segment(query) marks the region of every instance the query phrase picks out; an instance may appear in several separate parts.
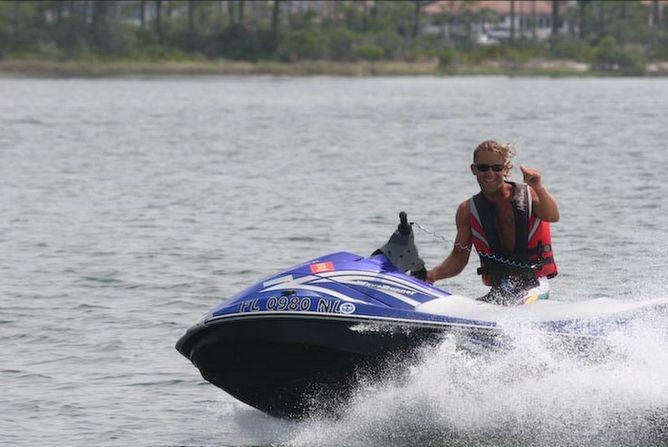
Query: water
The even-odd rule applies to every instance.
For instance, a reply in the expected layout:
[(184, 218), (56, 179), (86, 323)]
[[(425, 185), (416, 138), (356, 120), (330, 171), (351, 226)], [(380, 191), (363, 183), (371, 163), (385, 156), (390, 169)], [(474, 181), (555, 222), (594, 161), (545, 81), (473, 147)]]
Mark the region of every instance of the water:
[[(517, 334), (518, 346), (506, 354), (472, 357), (453, 350), (451, 340), (425, 356), (405, 383), (376, 382), (363, 387), (342, 420), (315, 419), (298, 424), (274, 420), (236, 401), (202, 380), (195, 369), (172, 348), (176, 340), (204, 311), (263, 276), (302, 260), (343, 249), (367, 255), (383, 242), (395, 227), (399, 211), (452, 239), (456, 206), (477, 190), (468, 168), (473, 147), (486, 138), (517, 143), (517, 162), (542, 170), (545, 183), (560, 203), (562, 220), (553, 227), (553, 240), (561, 274), (553, 283), (553, 299), (576, 301), (606, 296), (635, 300), (666, 296), (668, 223), (665, 143), (668, 139), (668, 81), (661, 79), (390, 78), (386, 79), (229, 77), (73, 80), (0, 79), (0, 275), (0, 444), (20, 446), (46, 445), (225, 446), (258, 445), (564, 445), (655, 444), (663, 439), (651, 427), (668, 409), (668, 341), (660, 323), (648, 320), (611, 339), (615, 355), (599, 362), (571, 358), (546, 349), (540, 334)], [(441, 286), (476, 297), (484, 293), (472, 261), (462, 274)], [(428, 266), (441, 261), (450, 248), (420, 233), (416, 239)]]

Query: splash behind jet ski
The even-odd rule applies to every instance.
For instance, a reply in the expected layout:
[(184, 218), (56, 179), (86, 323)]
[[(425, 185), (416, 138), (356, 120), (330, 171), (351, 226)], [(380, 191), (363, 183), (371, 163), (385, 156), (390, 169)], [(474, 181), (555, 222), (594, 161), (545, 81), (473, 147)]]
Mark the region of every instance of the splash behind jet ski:
[(445, 334), (456, 334), (457, 338), (490, 347), (495, 346), (509, 325), (527, 324), (556, 335), (582, 340), (594, 337), (648, 308), (668, 307), (668, 300), (640, 303), (599, 302), (569, 303), (541, 300), (531, 304), (508, 308), (455, 295), (423, 282), (426, 271), (415, 244), (411, 225), (402, 211), (399, 226), (385, 245), (367, 258), (348, 252), (334, 253), (299, 264), (265, 279), (234, 296), (208, 313), (177, 342), (176, 349), (197, 367), (205, 379), (241, 401), (273, 416), (285, 418), (300, 418), (316, 411), (334, 411), (338, 405), (346, 400), (360, 378), (376, 375), (398, 364), (421, 347), (441, 341)]

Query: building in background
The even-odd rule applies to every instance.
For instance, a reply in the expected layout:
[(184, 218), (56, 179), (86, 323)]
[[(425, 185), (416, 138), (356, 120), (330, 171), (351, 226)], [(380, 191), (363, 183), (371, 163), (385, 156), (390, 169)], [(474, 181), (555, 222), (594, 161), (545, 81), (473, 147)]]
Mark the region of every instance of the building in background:
[[(553, 27), (557, 33), (571, 33), (574, 27), (563, 18), (566, 10), (574, 6), (575, 1), (505, 0), (482, 0), (476, 1), (454, 0), (441, 0), (425, 5), (422, 10), (426, 20), (423, 32), (440, 35), (447, 40), (470, 39), (480, 44), (495, 43), (505, 40), (524, 38), (546, 40), (553, 34)], [(552, 9), (556, 4), (557, 12)]]

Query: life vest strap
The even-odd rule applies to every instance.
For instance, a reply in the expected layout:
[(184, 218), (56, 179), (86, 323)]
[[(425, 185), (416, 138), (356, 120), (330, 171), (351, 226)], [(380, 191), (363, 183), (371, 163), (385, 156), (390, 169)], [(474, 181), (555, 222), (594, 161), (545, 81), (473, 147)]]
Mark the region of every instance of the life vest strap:
[(527, 250), (527, 253), (531, 255), (534, 254), (538, 254), (542, 253), (551, 252), (552, 248), (551, 244), (544, 244), (546, 245), (539, 244), (537, 247), (531, 248)]
[(506, 274), (510, 272), (520, 272), (533, 270), (529, 268), (524, 268), (508, 266), (499, 265), (490, 266), (480, 267), (477, 270), (477, 274), (482, 275), (491, 275)]
[[(554, 258), (555, 257), (551, 256), (550, 257), (540, 258), (537, 261), (538, 267), (539, 269), (549, 265), (554, 265), (555, 263)], [(552, 276), (556, 276), (556, 273), (555, 275)]]
[[(524, 271), (532, 268), (528, 268), (517, 267), (510, 265), (506, 265), (498, 263), (494, 263), (493, 265), (487, 265), (483, 267), (479, 267), (477, 270), (477, 274), (481, 275), (498, 274), (504, 274), (509, 272)], [(540, 268), (542, 266), (554, 263), (554, 256), (549, 256), (551, 257), (541, 258), (533, 262), (536, 268)], [(556, 276), (555, 274), (547, 277), (550, 278)]]

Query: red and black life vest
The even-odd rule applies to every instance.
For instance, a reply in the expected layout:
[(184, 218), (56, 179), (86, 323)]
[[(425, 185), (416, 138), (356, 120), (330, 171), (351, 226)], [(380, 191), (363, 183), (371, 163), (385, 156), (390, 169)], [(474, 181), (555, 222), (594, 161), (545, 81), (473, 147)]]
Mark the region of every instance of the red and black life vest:
[(503, 274), (518, 268), (503, 262), (499, 262), (484, 255), (493, 255), (499, 258), (512, 261), (517, 265), (539, 264), (534, 269), (536, 276), (552, 278), (557, 275), (558, 271), (553, 256), (551, 241), (550, 224), (533, 215), (531, 195), (527, 185), (510, 182), (505, 182), (512, 185), (514, 190), (512, 200), (515, 222), (515, 245), (513, 253), (509, 255), (503, 252), (497, 228), (497, 219), (495, 207), (481, 192), (471, 198), (469, 202), (473, 243), (480, 257), (481, 267), (478, 271), (482, 276), (483, 282), (487, 285), (491, 285), (491, 275), (498, 274)]

